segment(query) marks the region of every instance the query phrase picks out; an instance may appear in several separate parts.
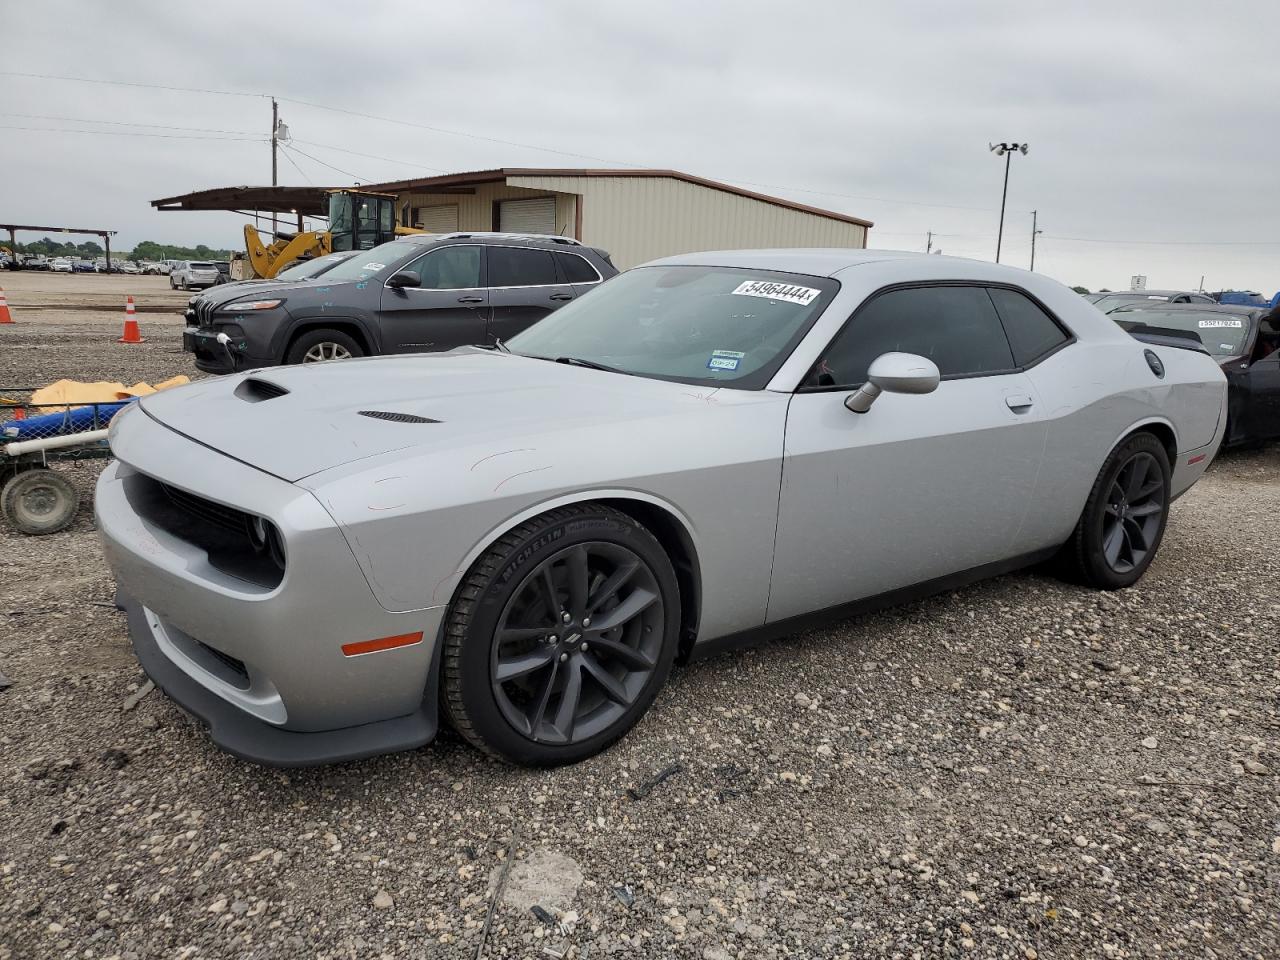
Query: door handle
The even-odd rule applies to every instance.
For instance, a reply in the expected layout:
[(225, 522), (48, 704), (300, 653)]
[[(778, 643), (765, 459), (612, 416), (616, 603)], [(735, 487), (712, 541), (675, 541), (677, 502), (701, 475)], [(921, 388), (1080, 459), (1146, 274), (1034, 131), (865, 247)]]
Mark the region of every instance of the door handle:
[(467, 304), (480, 303), (484, 303), (484, 298), (480, 297), (459, 297), (458, 302)]
[(573, 299), (573, 295), (569, 294), (554, 294), (550, 296), (550, 300), (561, 301), (568, 301)]
[(1033, 405), (1033, 398), (1024, 394), (1011, 394), (1005, 396), (1005, 402), (1011, 411), (1018, 413), (1023, 413), (1030, 409)]

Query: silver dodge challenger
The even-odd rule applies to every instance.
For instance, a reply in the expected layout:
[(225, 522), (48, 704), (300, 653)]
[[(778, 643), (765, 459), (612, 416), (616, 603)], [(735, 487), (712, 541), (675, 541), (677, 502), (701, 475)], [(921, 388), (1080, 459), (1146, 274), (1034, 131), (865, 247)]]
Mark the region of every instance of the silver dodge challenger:
[(1154, 560), (1173, 502), (1201, 477), (1223, 438), (1225, 376), (1197, 341), (1152, 330), (1137, 340), (1061, 284), (1017, 269), (936, 256), (847, 249), (714, 252), (671, 257), (623, 273), (509, 341), (451, 351), (251, 371), (148, 396), (111, 424), (114, 459), (97, 484), (98, 525), (140, 663), (161, 689), (206, 725), (216, 744), (245, 759), (276, 765), (322, 764), (421, 746), (434, 738), (441, 715), (473, 745), (504, 761), (541, 766), (579, 761), (611, 745), (644, 715), (678, 659), (789, 632), (1054, 558), (1072, 577), (1101, 590), (1132, 585)]

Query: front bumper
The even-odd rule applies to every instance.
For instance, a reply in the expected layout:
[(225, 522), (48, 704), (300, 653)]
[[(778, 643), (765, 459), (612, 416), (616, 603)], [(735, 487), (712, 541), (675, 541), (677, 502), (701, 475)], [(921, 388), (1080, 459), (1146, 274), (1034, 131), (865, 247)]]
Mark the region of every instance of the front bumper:
[(419, 747), (433, 740), (437, 731), (437, 713), (425, 705), (409, 715), (330, 731), (299, 732), (273, 726), (239, 709), (199, 683), (175, 663), (160, 645), (166, 630), (157, 616), (134, 599), (121, 595), (117, 601), (127, 614), (130, 634), (135, 653), (146, 674), (173, 701), (208, 727), (212, 741), (223, 749), (240, 758), (268, 766), (291, 767), (321, 765), (364, 758)]
[(192, 353), (197, 368), (208, 373), (223, 374), (275, 365), (275, 361), (271, 358), (256, 356), (249, 352), (249, 345), (244, 339), (234, 340), (225, 346), (217, 340), (219, 330), (215, 328), (204, 328), (188, 326), (184, 330), (182, 336), (183, 351)]
[[(309, 492), (192, 442), (156, 422), (139, 408), (119, 420), (111, 444), (120, 461), (110, 464), (97, 483), (96, 508), (104, 553), (130, 609), (130, 631), (137, 654), (148, 674), (180, 704), (208, 724), (215, 742), (239, 756), (272, 765), (300, 765), (349, 759), (418, 746), (431, 740), (436, 730), (435, 671), (443, 606), (394, 614), (381, 607), (334, 520)], [(170, 521), (175, 505), (189, 496), (269, 519), (280, 530), (287, 558), (283, 575), (274, 583), (247, 579), (199, 541), (199, 520), (192, 531)], [(344, 656), (343, 644), (422, 632), (421, 642), (373, 653)]]

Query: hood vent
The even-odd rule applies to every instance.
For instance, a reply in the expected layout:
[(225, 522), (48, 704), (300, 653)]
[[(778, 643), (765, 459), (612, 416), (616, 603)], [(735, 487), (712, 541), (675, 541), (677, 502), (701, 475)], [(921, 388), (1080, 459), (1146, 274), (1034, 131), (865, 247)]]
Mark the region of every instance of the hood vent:
[(358, 411), (358, 415), (375, 419), (399, 423), (426, 424), (439, 423), (440, 421), (410, 413), (387, 411), (363, 410)]
[(236, 396), (248, 402), (255, 403), (286, 395), (290, 392), (280, 385), (267, 381), (255, 378), (247, 378), (237, 385), (234, 391)]

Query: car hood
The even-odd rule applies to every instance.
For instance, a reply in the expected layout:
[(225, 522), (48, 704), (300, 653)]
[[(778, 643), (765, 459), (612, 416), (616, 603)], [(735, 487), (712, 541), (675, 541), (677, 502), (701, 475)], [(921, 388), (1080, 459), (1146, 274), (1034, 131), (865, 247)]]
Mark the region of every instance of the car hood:
[(290, 482), (358, 460), (398, 450), (469, 446), (491, 440), (497, 444), (549, 429), (568, 429), (598, 423), (615, 430), (627, 420), (667, 415), (686, 416), (702, 408), (716, 389), (604, 372), (510, 354), (467, 348), (448, 353), (360, 359), (324, 364), (272, 368), (205, 380), (145, 397), (140, 406), (151, 418), (199, 443)]

